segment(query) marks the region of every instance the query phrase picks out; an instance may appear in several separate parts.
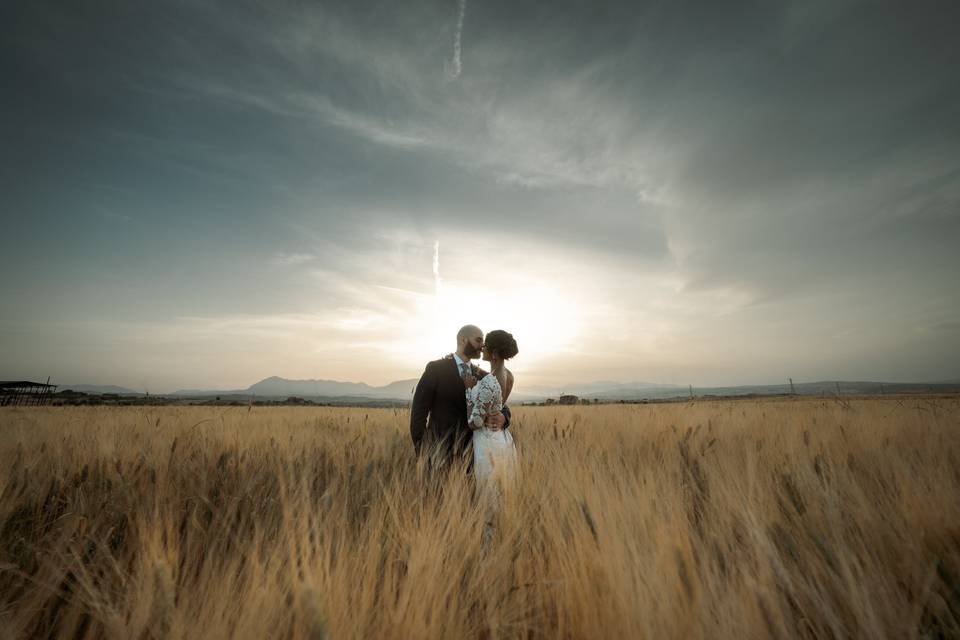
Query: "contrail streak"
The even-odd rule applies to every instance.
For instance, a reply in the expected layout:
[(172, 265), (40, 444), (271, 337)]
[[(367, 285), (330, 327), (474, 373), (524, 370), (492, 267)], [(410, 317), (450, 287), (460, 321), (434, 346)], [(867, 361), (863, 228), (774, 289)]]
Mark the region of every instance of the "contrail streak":
[(438, 300), (441, 292), (441, 280), (439, 270), (439, 248), (440, 244), (438, 239), (434, 244), (433, 267), (433, 271), (435, 286), (435, 293)]
[(459, 0), (458, 4), (459, 8), (458, 19), (454, 38), (452, 68), (449, 72), (451, 79), (455, 79), (460, 76), (462, 69), (461, 53), (462, 31), (466, 8), (466, 0)]

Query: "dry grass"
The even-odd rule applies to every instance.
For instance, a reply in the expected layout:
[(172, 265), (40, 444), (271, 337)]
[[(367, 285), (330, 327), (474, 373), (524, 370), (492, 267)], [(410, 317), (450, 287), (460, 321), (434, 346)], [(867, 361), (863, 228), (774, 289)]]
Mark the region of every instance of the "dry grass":
[(314, 408), (79, 408), (9, 409), (0, 412), (0, 627), (5, 637), (218, 637), (353, 638), (368, 637), (895, 638), (960, 637), (960, 400), (890, 399), (746, 401), (667, 405), (517, 408), (514, 430), (522, 455), (522, 484), (507, 498), (494, 545), (482, 560), (478, 547), (483, 521), (462, 473), (432, 481), (411, 460), (406, 411)]

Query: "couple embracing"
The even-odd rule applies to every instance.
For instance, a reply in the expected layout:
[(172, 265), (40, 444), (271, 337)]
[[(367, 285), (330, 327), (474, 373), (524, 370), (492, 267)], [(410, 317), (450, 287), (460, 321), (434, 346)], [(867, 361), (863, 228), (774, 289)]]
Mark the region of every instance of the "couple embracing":
[[(498, 493), (494, 484), (515, 472), (516, 450), (509, 429), (510, 412), (506, 402), (513, 388), (514, 378), (504, 363), (518, 353), (517, 343), (511, 334), (503, 330), (492, 331), (485, 336), (477, 326), (466, 325), (457, 333), (457, 352), (428, 363), (416, 387), (412, 404), (410, 430), (417, 455), (426, 456), (432, 468), (444, 468), (461, 463), (471, 467), (480, 493)], [(471, 360), (479, 356), (490, 364), (489, 374), (473, 364)]]

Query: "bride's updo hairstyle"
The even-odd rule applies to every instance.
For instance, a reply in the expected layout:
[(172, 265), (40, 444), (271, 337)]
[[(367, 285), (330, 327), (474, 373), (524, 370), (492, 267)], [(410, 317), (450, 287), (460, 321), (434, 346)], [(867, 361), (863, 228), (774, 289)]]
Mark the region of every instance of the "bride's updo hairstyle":
[(484, 343), (491, 353), (496, 355), (504, 360), (508, 360), (518, 354), (518, 349), (517, 344), (512, 334), (503, 330), (495, 330), (488, 333), (485, 338)]

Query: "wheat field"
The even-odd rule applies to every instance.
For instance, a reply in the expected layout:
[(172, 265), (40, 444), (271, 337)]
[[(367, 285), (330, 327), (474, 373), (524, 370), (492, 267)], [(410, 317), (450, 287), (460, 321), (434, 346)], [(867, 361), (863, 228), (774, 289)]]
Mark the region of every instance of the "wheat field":
[(482, 513), (465, 473), (430, 474), (412, 459), (405, 409), (199, 407), (7, 408), (0, 412), (0, 628), (2, 637), (127, 638), (960, 638), (960, 398), (889, 398), (704, 401), (664, 404), (516, 408), (513, 428), (521, 456), (520, 482), (505, 496), (492, 544), (481, 554)]

